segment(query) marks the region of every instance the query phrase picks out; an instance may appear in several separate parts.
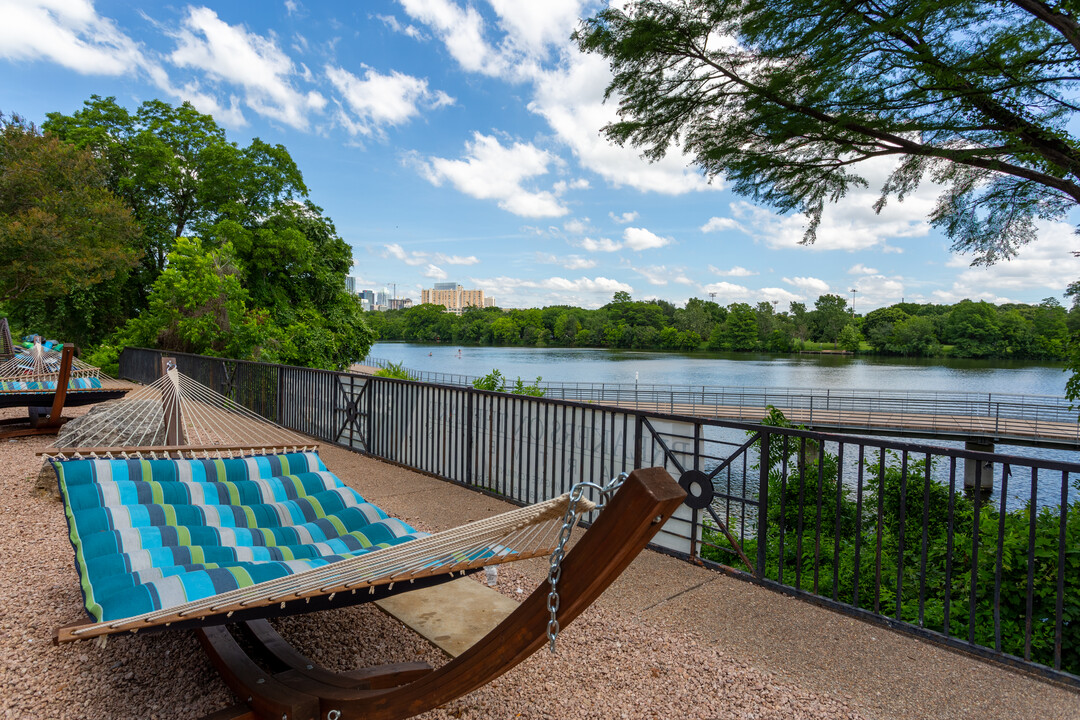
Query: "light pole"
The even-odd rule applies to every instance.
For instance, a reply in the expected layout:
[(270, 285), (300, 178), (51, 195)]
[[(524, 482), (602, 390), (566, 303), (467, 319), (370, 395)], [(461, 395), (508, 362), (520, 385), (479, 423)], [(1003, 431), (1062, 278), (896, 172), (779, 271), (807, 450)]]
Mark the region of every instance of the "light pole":
[(850, 291), (852, 295), (851, 313), (852, 319), (854, 318), (855, 304), (855, 296), (857, 292), (857, 289), (851, 287)]

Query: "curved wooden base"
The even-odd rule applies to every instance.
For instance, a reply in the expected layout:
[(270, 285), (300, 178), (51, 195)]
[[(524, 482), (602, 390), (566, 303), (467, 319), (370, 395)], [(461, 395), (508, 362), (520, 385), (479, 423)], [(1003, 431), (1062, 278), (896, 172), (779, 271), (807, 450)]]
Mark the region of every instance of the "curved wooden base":
[[(224, 626), (197, 630), (200, 642), (230, 688), (247, 706), (236, 706), (237, 714), (211, 716), (218, 720), (228, 717), (252, 717), (276, 720), (352, 718), (368, 720), (399, 720), (432, 709), (477, 689), (519, 664), (547, 642), (546, 633), (550, 616), (547, 606), (548, 585), (543, 582), (508, 618), (463, 654), (436, 670), (419, 663), (395, 664), (338, 674), (317, 666), (292, 648), (264, 620), (245, 623), (242, 627), (252, 644), (270, 658), (267, 670), (254, 662)], [(686, 494), (663, 468), (635, 470), (596, 521), (562, 562), (558, 619), (564, 629), (612, 583), (647, 544), (682, 501)]]

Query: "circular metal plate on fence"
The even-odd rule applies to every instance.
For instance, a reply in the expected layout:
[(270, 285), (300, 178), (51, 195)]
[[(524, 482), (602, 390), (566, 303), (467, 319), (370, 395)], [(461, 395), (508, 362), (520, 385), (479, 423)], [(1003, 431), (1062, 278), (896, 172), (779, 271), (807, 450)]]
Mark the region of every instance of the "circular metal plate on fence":
[(679, 484), (687, 493), (684, 504), (694, 509), (702, 509), (708, 507), (713, 500), (714, 490), (711, 479), (703, 472), (696, 470), (691, 470), (684, 473), (679, 480)]

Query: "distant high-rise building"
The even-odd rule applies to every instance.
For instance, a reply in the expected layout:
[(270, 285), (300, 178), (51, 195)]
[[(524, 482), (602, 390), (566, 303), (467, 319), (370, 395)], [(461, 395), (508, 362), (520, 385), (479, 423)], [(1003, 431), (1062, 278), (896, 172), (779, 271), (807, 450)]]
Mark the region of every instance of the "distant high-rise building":
[(460, 315), (465, 307), (478, 307), (482, 308), (487, 306), (483, 290), (467, 290), (457, 283), (436, 283), (432, 289), (423, 289), (421, 302), (425, 304), (432, 304), (443, 305), (449, 312)]
[(361, 302), (362, 309), (365, 311), (372, 311), (375, 307), (375, 292), (369, 289), (364, 289), (358, 294)]
[(377, 292), (375, 296), (376, 304), (378, 306), (387, 306), (389, 296), (387, 291), (384, 289)]
[(346, 276), (345, 280), (346, 288), (349, 294), (353, 295), (356, 294), (356, 278), (352, 276)]
[(392, 310), (399, 309), (405, 309), (413, 307), (413, 302), (411, 298), (397, 298), (399, 299), (390, 298), (388, 305), (388, 309)]

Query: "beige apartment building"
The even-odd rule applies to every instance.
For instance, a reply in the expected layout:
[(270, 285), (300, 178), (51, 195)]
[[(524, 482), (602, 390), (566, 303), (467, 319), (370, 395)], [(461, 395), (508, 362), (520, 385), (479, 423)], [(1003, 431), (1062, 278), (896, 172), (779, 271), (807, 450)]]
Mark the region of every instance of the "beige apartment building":
[(483, 289), (467, 290), (457, 283), (435, 283), (433, 289), (422, 289), (421, 303), (426, 304), (436, 304), (445, 306), (447, 311), (459, 315), (468, 307), (494, 307), (494, 298), (486, 298)]

